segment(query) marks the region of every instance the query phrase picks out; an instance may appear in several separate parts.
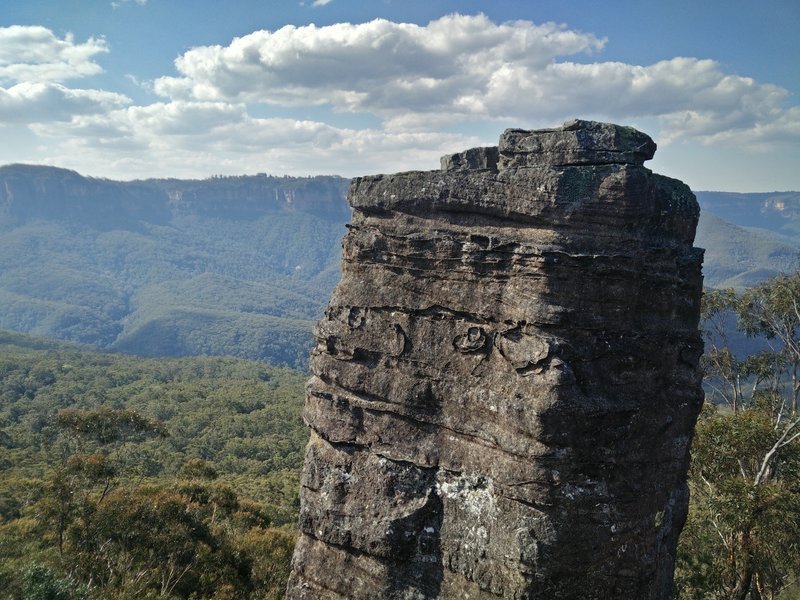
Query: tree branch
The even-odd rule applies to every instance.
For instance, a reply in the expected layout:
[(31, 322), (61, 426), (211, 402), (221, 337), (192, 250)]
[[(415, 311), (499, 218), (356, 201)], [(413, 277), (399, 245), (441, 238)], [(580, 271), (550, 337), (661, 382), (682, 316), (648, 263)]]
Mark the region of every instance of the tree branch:
[(770, 462), (778, 450), (798, 437), (799, 432), (786, 441), (786, 439), (792, 429), (793, 429), (800, 423), (800, 419), (798, 419), (789, 424), (782, 434), (769, 451), (765, 455), (760, 468), (754, 480), (754, 486), (759, 486), (762, 482), (762, 480), (766, 473)]

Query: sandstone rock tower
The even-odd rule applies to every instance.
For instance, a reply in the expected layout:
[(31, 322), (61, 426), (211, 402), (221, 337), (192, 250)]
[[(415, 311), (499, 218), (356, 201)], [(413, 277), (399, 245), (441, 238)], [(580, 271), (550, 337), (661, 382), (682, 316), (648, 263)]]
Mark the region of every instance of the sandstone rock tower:
[(692, 247), (699, 206), (687, 186), (642, 167), (656, 149), (650, 137), (628, 127), (574, 120), (555, 130), (506, 130), (497, 148), (480, 148), (443, 158), (441, 170), (357, 178), (350, 189), (353, 222), (345, 239), (342, 279), (318, 328), (304, 417), (312, 429), (303, 472), (299, 539), (288, 589), (289, 600), (563, 599), (671, 599), (675, 547), (688, 504), (685, 482), (690, 435), (702, 401), (698, 362), (703, 347), (698, 331), (702, 251)]

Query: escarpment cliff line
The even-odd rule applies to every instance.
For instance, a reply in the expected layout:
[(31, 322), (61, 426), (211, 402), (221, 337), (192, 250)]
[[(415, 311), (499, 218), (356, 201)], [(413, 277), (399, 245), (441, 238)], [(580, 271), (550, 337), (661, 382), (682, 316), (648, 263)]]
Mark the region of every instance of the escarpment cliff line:
[(681, 182), (654, 174), (642, 165), (656, 151), (652, 139), (632, 128), (575, 120), (557, 129), (504, 132), (497, 148), (479, 148), (442, 158), (442, 170), (356, 178), (349, 193), (354, 216), (345, 240), (342, 278), (317, 329), (304, 416), (312, 430), (302, 480), (299, 540), (288, 587), (289, 600), (462, 599), (671, 598), (676, 541), (687, 512), (686, 474), (691, 433), (703, 399), (698, 362), (703, 347), (698, 331), (702, 251), (692, 246), (698, 215), (694, 194)]

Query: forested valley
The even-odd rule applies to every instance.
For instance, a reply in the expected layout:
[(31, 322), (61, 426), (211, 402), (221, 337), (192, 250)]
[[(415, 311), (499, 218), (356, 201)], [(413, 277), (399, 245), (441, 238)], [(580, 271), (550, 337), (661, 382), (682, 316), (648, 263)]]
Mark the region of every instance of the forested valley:
[(0, 334), (0, 553), (0, 587), (3, 597), (32, 600), (183, 598), (269, 599), (282, 597), (295, 535), (299, 474), (307, 432), (301, 420), (304, 374), (235, 358), (150, 359), (95, 352), (41, 339), (5, 333)]
[[(101, 353), (40, 338), (8, 333), (0, 335), (0, 518), (0, 583), (10, 598), (30, 600), (281, 598), (295, 537), (299, 475), (307, 432), (301, 420), (304, 373), (239, 359), (216, 357), (153, 359)], [(800, 597), (796, 582), (800, 569), (800, 339), (800, 274), (772, 279), (747, 291), (709, 290), (704, 297), (704, 325), (707, 337), (705, 368), (709, 399), (698, 422), (690, 474), (690, 515), (680, 541), (676, 578), (679, 599), (791, 599)], [(731, 334), (746, 336), (760, 349), (744, 356), (731, 351)]]
[[(229, 355), (302, 369), (306, 367), (313, 323), (319, 318), (338, 278), (341, 255), (340, 241), (350, 214), (345, 197), (349, 181), (338, 176), (277, 177), (264, 174), (199, 180), (158, 179), (126, 182), (89, 178), (64, 169), (25, 165), (0, 166), (0, 329), (67, 340), (111, 350), (147, 356)], [(743, 289), (775, 275), (795, 270), (800, 243), (800, 193), (744, 194), (697, 192), (702, 211), (695, 245), (706, 248), (704, 268), (706, 287)]]
[[(281, 599), (295, 538), (299, 476), (307, 434), (301, 416), (311, 332), (339, 275), (340, 238), (349, 214), (344, 198), (347, 181), (339, 178), (224, 177), (202, 181), (156, 180), (124, 183), (84, 178), (70, 171), (20, 165), (0, 168), (0, 327), (47, 338), (0, 332), (0, 590), (13, 600), (235, 600)], [(800, 275), (796, 274), (800, 249), (800, 194), (732, 194), (699, 192), (702, 214), (696, 245), (706, 247), (705, 277), (706, 383), (709, 400), (698, 423), (690, 474), (691, 506), (679, 549), (676, 582), (680, 599), (798, 599), (800, 568), (800, 349)]]
[(87, 178), (63, 169), (18, 165), (0, 167), (0, 328), (94, 345), (99, 348), (150, 356), (224, 355), (263, 360), (271, 364), (306, 368), (312, 324), (320, 315), (339, 273), (340, 241), (350, 214), (344, 198), (348, 181), (339, 177), (277, 177), (261, 175), (190, 180), (155, 180), (124, 182)]

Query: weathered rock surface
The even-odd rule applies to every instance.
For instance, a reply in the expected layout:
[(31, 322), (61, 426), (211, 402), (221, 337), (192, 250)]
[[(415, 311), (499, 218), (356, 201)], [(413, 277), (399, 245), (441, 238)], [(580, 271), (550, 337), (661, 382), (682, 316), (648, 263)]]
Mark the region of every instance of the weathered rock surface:
[(690, 435), (702, 401), (698, 367), (702, 346), (698, 331), (702, 251), (692, 247), (699, 206), (687, 186), (641, 166), (656, 151), (652, 139), (630, 128), (576, 120), (554, 130), (504, 132), (498, 148), (474, 149), (442, 159), (442, 170), (357, 178), (349, 191), (354, 218), (344, 241), (343, 276), (317, 329), (305, 414), (312, 431), (302, 481), (300, 536), (288, 589), (289, 600), (322, 599), (670, 599), (675, 549), (687, 507), (686, 473)]

